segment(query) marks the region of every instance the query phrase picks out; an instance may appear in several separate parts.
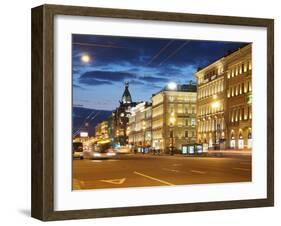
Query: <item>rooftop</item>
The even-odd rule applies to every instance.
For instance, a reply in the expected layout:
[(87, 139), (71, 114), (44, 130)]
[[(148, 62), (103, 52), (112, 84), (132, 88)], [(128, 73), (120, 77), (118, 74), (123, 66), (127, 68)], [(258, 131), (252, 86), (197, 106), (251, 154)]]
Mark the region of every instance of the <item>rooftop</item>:
[(158, 92), (152, 95), (153, 96), (164, 91), (168, 91), (183, 92), (195, 92), (197, 91), (197, 87), (195, 82), (191, 81), (187, 84), (176, 84), (174, 83), (166, 85), (165, 87)]

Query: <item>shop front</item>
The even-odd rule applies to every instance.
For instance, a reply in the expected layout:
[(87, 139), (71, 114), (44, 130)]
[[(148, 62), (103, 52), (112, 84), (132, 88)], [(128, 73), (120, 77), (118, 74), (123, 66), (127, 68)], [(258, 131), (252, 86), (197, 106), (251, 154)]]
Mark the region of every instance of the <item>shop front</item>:
[(182, 149), (181, 151), (183, 155), (191, 155), (202, 154), (203, 152), (203, 145), (201, 144), (184, 144), (186, 145), (182, 145)]

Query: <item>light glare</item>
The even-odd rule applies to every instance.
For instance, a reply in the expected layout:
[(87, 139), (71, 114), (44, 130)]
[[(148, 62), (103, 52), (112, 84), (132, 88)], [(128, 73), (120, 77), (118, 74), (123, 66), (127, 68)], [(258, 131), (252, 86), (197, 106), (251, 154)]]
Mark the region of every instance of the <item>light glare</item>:
[(168, 85), (168, 89), (172, 90), (176, 90), (177, 86), (178, 85), (174, 82), (170, 82)]

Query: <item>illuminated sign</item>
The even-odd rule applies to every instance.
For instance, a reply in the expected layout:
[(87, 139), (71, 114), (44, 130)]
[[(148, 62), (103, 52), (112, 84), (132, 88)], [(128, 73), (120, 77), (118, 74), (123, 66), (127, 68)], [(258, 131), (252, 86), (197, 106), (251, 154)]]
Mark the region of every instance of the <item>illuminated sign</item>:
[(248, 139), (248, 148), (252, 148), (253, 143), (252, 139)]
[(235, 140), (231, 140), (230, 142), (230, 146), (231, 148), (235, 148)]
[(187, 146), (183, 146), (182, 149), (182, 154), (187, 154)]
[(239, 149), (243, 149), (244, 147), (244, 143), (243, 139), (239, 139), (238, 142), (238, 147)]
[(88, 137), (88, 132), (80, 132), (80, 137)]
[(194, 154), (194, 146), (190, 146), (188, 147), (189, 151), (188, 150), (189, 154)]

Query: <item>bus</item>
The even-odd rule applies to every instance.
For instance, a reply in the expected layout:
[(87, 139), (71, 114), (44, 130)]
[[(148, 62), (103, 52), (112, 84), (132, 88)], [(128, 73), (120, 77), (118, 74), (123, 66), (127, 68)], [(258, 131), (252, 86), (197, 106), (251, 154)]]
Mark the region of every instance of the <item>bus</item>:
[(88, 150), (84, 150), (84, 158), (87, 159), (105, 159), (112, 158), (116, 156), (116, 152), (112, 147), (111, 143), (110, 142), (106, 140), (107, 141), (102, 141), (95, 143), (97, 144), (92, 144), (92, 145)]

